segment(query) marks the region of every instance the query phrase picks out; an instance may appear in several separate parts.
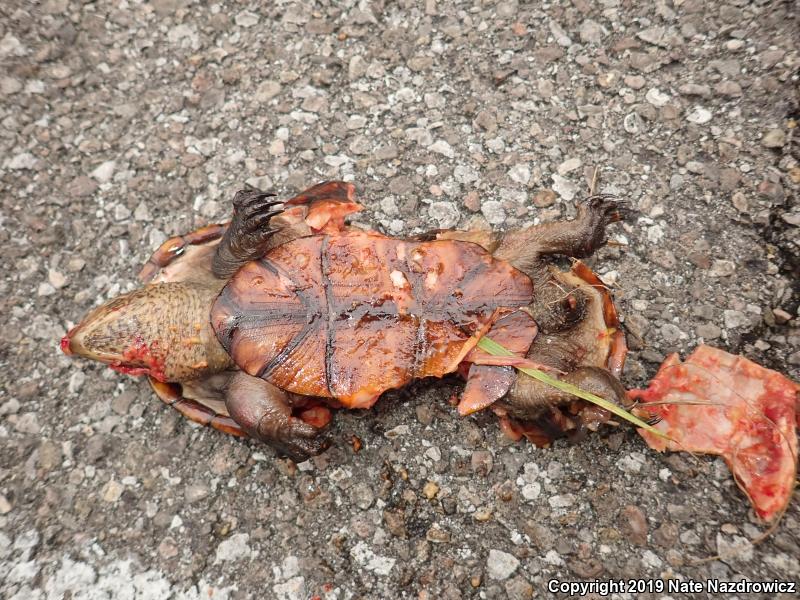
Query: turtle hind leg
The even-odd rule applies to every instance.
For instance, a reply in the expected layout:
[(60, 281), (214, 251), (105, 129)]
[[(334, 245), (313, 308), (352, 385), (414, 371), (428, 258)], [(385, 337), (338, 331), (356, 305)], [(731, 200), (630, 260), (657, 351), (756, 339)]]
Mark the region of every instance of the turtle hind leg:
[[(572, 402), (580, 400), (576, 397), (531, 378), (520, 377), (513, 388), (502, 402), (503, 411), (512, 419), (522, 424), (528, 424), (541, 435), (545, 435), (552, 439), (587, 428), (594, 429), (611, 418), (611, 414), (595, 405), (584, 407), (575, 414), (569, 410)], [(558, 378), (620, 406), (628, 404), (626, 391), (620, 381), (606, 369), (590, 366), (584, 366)]]
[(506, 260), (536, 280), (547, 278), (547, 269), (543, 257), (549, 255), (562, 255), (578, 258), (588, 257), (607, 242), (605, 229), (610, 224), (625, 219), (630, 212), (625, 201), (621, 201), (610, 195), (594, 195), (579, 204), (576, 218), (571, 221), (563, 221), (544, 224), (510, 232), (505, 235), (494, 253), (496, 257)]
[(329, 441), (320, 435), (320, 430), (299, 418), (293, 416), (286, 392), (259, 378), (239, 372), (230, 379), (226, 394), (226, 406), (231, 416), (248, 435), (269, 445), (299, 463), (323, 451), (329, 446)]
[(212, 264), (212, 272), (217, 278), (226, 279), (233, 275), (242, 265), (261, 256), (275, 231), (269, 225), (270, 219), (284, 210), (282, 203), (273, 199), (275, 195), (253, 188), (247, 188), (236, 193), (233, 202), (233, 218), (215, 252)]

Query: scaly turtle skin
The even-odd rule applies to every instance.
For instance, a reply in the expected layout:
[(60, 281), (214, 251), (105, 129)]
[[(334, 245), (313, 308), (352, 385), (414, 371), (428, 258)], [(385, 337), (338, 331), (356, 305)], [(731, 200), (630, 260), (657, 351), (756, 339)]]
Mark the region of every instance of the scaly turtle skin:
[[(93, 311), (61, 341), (64, 352), (98, 360), (121, 372), (147, 376), (160, 398), (191, 419), (235, 435), (246, 435), (265, 442), (298, 461), (323, 450), (328, 442), (318, 433), (330, 421), (329, 407), (367, 408), (385, 391), (424, 377), (439, 377), (458, 370), (468, 379), (458, 410), (464, 415), (489, 407), (500, 416), (503, 429), (515, 439), (523, 435), (543, 446), (562, 434), (595, 427), (610, 416), (527, 377), (518, 377), (510, 364), (535, 364), (614, 402), (624, 401), (624, 390), (618, 380), (625, 354), (624, 339), (609, 292), (589, 268), (578, 260), (566, 274), (548, 265), (548, 255), (588, 256), (605, 242), (605, 226), (621, 218), (620, 205), (609, 197), (595, 196), (580, 204), (577, 219), (504, 233), (445, 231), (406, 241), (344, 226), (345, 216), (362, 208), (354, 200), (353, 185), (327, 181), (282, 204), (256, 189), (237, 192), (230, 224), (212, 225), (164, 243), (141, 270), (144, 287), (111, 300)], [(488, 356), (474, 346), (486, 334), (516, 353), (511, 360)]]

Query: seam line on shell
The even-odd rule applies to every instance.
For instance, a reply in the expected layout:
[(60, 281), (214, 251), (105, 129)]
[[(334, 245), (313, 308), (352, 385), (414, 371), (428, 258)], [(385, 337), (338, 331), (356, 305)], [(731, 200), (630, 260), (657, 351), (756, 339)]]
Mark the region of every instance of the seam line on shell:
[(333, 337), (334, 333), (333, 328), (333, 293), (329, 276), (329, 272), (330, 266), (328, 252), (330, 239), (328, 235), (324, 235), (320, 247), (320, 264), (321, 280), (325, 294), (325, 311), (322, 315), (327, 314), (325, 354), (325, 384), (331, 397), (336, 397), (332, 389), (331, 380), (333, 369)]
[[(313, 329), (313, 320), (309, 321), (308, 317), (311, 306), (307, 296), (291, 277), (283, 270), (274, 265), (270, 264), (270, 268), (276, 275), (283, 276), (292, 282), (294, 289), (292, 290), (300, 301), (304, 309), (302, 313), (305, 316), (306, 324), (275, 356), (260, 369), (257, 376), (260, 378), (265, 379), (269, 377), (274, 369), (281, 365), (302, 343)], [(262, 265), (268, 265), (267, 259), (262, 259)], [(283, 314), (291, 314), (286, 310)]]

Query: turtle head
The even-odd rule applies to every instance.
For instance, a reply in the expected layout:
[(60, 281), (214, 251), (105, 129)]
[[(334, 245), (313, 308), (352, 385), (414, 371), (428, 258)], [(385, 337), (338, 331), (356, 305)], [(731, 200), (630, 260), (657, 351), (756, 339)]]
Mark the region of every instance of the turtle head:
[(134, 375), (146, 374), (163, 380), (164, 348), (160, 348), (160, 336), (158, 330), (158, 308), (143, 288), (116, 297), (93, 310), (61, 340), (61, 350), (68, 355), (82, 357), (108, 364), (111, 368)]
[(121, 295), (94, 309), (61, 340), (61, 349), (67, 355), (78, 356), (105, 363), (114, 370), (133, 375), (147, 375), (161, 381), (180, 381), (197, 378), (228, 365), (230, 361), (221, 348), (210, 328), (208, 313), (214, 295), (213, 291), (183, 283), (164, 283), (147, 286)]

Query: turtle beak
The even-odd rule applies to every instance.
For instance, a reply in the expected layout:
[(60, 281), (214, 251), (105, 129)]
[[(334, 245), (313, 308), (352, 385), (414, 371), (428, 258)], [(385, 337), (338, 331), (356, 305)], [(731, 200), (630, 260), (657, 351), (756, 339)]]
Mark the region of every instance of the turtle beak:
[(68, 356), (80, 356), (94, 360), (99, 360), (105, 362), (103, 358), (97, 353), (92, 351), (87, 348), (85, 343), (86, 335), (85, 321), (70, 329), (67, 333), (61, 340), (61, 351)]

